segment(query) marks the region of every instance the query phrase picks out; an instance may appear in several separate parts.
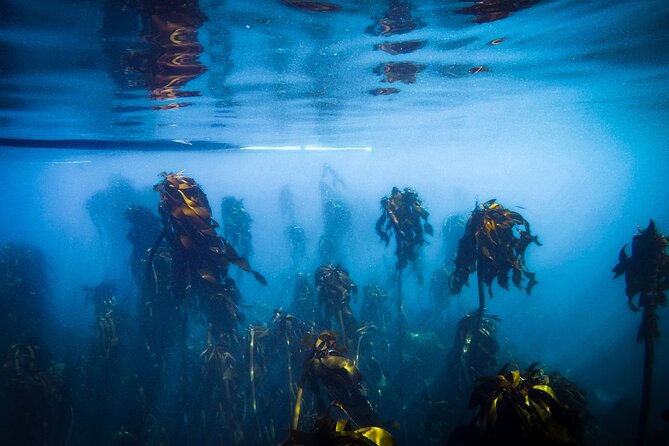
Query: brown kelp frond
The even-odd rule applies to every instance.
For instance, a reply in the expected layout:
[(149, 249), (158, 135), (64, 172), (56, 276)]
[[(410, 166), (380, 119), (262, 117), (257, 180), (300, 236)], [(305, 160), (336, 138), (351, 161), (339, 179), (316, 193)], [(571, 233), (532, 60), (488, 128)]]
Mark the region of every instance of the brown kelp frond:
[(264, 285), (266, 284), (264, 277), (250, 268), (247, 260), (239, 256), (229, 243), (217, 235), (215, 230), (219, 225), (213, 218), (207, 197), (195, 180), (186, 176), (182, 172), (174, 173), (169, 173), (162, 172), (163, 180), (154, 186), (154, 190), (160, 193), (160, 212), (163, 217), (165, 228), (168, 232), (170, 243), (179, 246), (183, 252), (192, 269), (201, 279), (213, 283), (219, 282), (221, 277), (226, 277), (230, 262), (246, 271), (253, 273), (257, 280)]
[[(669, 257), (666, 252), (667, 244), (667, 238), (658, 232), (654, 221), (650, 220), (648, 227), (633, 237), (631, 257), (628, 257), (624, 245), (619, 254), (619, 262), (612, 270), (615, 274), (614, 279), (625, 273), (626, 289), (626, 294), (628, 298), (628, 304), (633, 311), (639, 311), (639, 307), (665, 305), (667, 300), (664, 293), (669, 287)], [(658, 336), (657, 321), (648, 320), (642, 323), (643, 328), (645, 323), (650, 324), (647, 328), (653, 331), (654, 336)], [(640, 294), (638, 306), (634, 304), (633, 299), (638, 294)]]
[(489, 293), (492, 297), (491, 285), (495, 277), (500, 286), (507, 290), (509, 286), (509, 273), (511, 273), (511, 281), (517, 288), (522, 289), (523, 275), (528, 281), (525, 290), (529, 296), (536, 282), (535, 273), (528, 271), (525, 264), (525, 251), (531, 243), (541, 244), (531, 232), (529, 223), (518, 213), (505, 208), (493, 199), (477, 206), (466, 224), (464, 237), (459, 241), (457, 255), (455, 261), (455, 270), (450, 276), (449, 285), (452, 294), (458, 294), (463, 286), (468, 284), (469, 275), (478, 269), (479, 277), (488, 288)]
[(511, 369), (507, 364), (494, 376), (490, 376), (479, 379), (470, 399), (470, 408), (478, 407), (479, 411), (474, 421), (476, 435), (487, 444), (507, 444), (578, 445), (581, 441), (577, 438), (578, 426), (578, 418), (574, 416), (573, 412), (558, 400), (547, 376), (537, 367), (539, 363), (534, 363), (523, 372)]
[(424, 207), (416, 191), (406, 186), (402, 192), (397, 187), (393, 187), (390, 196), (384, 197), (381, 201), (381, 215), (377, 221), (375, 226), (377, 234), (388, 246), (390, 239), (390, 235), (394, 233), (396, 242), (396, 271), (402, 271), (410, 261), (415, 263), (418, 255), (417, 249), (425, 243), (424, 234), (433, 235), (433, 228), (428, 222), (429, 213)]

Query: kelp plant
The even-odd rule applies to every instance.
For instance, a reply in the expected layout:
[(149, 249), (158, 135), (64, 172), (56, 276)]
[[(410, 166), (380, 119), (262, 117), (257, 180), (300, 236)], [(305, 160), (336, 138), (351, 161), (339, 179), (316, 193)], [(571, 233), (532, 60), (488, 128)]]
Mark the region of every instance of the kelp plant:
[[(640, 446), (644, 443), (650, 408), (653, 363), (655, 339), (659, 337), (658, 318), (655, 311), (658, 305), (666, 306), (667, 298), (664, 292), (669, 288), (669, 256), (666, 252), (667, 244), (667, 238), (658, 232), (654, 221), (650, 220), (648, 227), (633, 237), (632, 244), (632, 256), (628, 257), (625, 250), (626, 244), (621, 250), (619, 256), (619, 262), (613, 269), (616, 278), (624, 274), (626, 283), (626, 293), (630, 309), (636, 312), (643, 308), (642, 320), (637, 336), (637, 342), (644, 341), (644, 366), (640, 413), (638, 423), (637, 440), (636, 444)], [(639, 301), (638, 306), (634, 304), (633, 299), (638, 293)]]
[(518, 213), (507, 209), (493, 199), (482, 204), (477, 205), (467, 223), (464, 236), (460, 239), (455, 264), (455, 270), (450, 277), (449, 284), (452, 294), (458, 294), (464, 285), (468, 285), (468, 276), (476, 270), (477, 274), (479, 301), (479, 311), (483, 312), (485, 303), (484, 296), (484, 286), (488, 287), (489, 294), (492, 298), (491, 284), (495, 278), (501, 287), (508, 290), (509, 284), (509, 271), (513, 283), (517, 288), (522, 289), (523, 274), (529, 281), (525, 289), (529, 296), (536, 282), (535, 274), (527, 270), (525, 263), (525, 250), (532, 243), (542, 246), (536, 236), (532, 236), (529, 223)]
[(252, 245), (251, 227), (252, 219), (244, 206), (243, 200), (230, 196), (223, 198), (221, 204), (223, 218), (222, 223), (223, 235), (237, 251), (241, 257), (248, 258), (253, 254)]
[(314, 274), (319, 303), (321, 310), (319, 317), (323, 319), (322, 323), (327, 326), (331, 326), (333, 317), (336, 320), (342, 333), (343, 343), (346, 347), (359, 326), (358, 325), (350, 306), (351, 295), (357, 294), (358, 290), (357, 286), (349, 276), (349, 272), (340, 265), (327, 264), (319, 267)]
[(73, 413), (64, 394), (62, 382), (49, 352), (38, 344), (15, 344), (8, 351), (0, 372), (0, 414), (4, 415), (0, 419), (0, 436), (6, 445), (50, 445), (59, 446), (69, 444), (69, 436), (71, 432)]
[(425, 242), (424, 234), (433, 235), (433, 228), (427, 221), (429, 214), (422, 204), (417, 192), (407, 186), (402, 192), (397, 187), (393, 187), (390, 196), (381, 199), (381, 215), (376, 223), (376, 232), (387, 247), (390, 241), (390, 235), (394, 233), (396, 244), (396, 272), (399, 277), (410, 261), (417, 273), (419, 282), (422, 282), (422, 277), (417, 268), (418, 250)]
[(298, 427), (303, 393), (303, 389), (307, 386), (312, 389), (317, 400), (317, 410), (319, 414), (323, 414), (326, 408), (321, 396), (318, 386), (320, 382), (332, 405), (334, 404), (360, 427), (368, 427), (380, 424), (365, 394), (362, 385), (362, 376), (355, 364), (342, 353), (344, 348), (337, 343), (337, 332), (327, 330), (322, 332), (318, 335), (304, 341), (312, 346), (311, 353), (305, 361), (296, 399), (296, 403), (293, 415), (292, 431), (296, 431)]
[[(195, 180), (180, 173), (169, 173), (162, 172), (163, 180), (153, 187), (160, 195), (159, 212), (163, 220), (163, 231), (154, 246), (158, 245), (162, 237), (166, 237), (172, 252), (174, 273), (184, 274), (183, 280), (188, 288), (192, 285), (199, 288), (200, 296), (206, 298), (205, 307), (209, 307), (210, 316), (221, 320), (210, 321), (216, 325), (217, 331), (222, 330), (231, 334), (242, 320), (238, 307), (239, 295), (234, 280), (228, 277), (228, 271), (231, 264), (253, 274), (262, 285), (267, 285), (265, 278), (251, 267), (246, 259), (238, 255), (233, 246), (224, 238), (215, 234), (219, 224), (213, 219), (207, 197)], [(179, 265), (177, 259), (182, 261), (184, 265)]]
[(442, 228), (442, 252), (444, 256), (444, 262), (433, 274), (430, 285), (430, 295), (433, 306), (437, 311), (443, 307), (450, 308), (450, 299), (452, 298), (448, 284), (450, 276), (453, 270), (453, 262), (457, 253), (458, 238), (465, 227), (465, 221), (462, 215), (454, 214), (444, 220)]
[(322, 174), (320, 180), (320, 189), (323, 218), (323, 232), (319, 244), (319, 250), (322, 264), (343, 262), (344, 254), (341, 247), (344, 238), (350, 233), (351, 225), (351, 212), (346, 202), (342, 197), (341, 190), (346, 188), (346, 185), (333, 168), (326, 164), (323, 168)]
[[(237, 254), (233, 246), (225, 239), (216, 234), (217, 223), (213, 218), (207, 197), (195, 180), (186, 176), (182, 172), (174, 173), (162, 172), (163, 180), (153, 187), (160, 195), (159, 213), (163, 222), (163, 231), (154, 244), (147, 268), (152, 268), (153, 256), (163, 238), (167, 239), (172, 259), (172, 289), (177, 301), (188, 297), (192, 291), (197, 296), (208, 321), (207, 347), (201, 354), (203, 376), (202, 389), (202, 416), (208, 441), (214, 441), (215, 426), (223, 426), (233, 431), (232, 435), (237, 435), (235, 408), (240, 395), (236, 387), (236, 360), (232, 353), (234, 348), (239, 346), (238, 328), (243, 318), (238, 306), (241, 297), (234, 280), (227, 275), (231, 264), (253, 274), (262, 285), (268, 284), (261, 274), (252, 269), (248, 261)], [(182, 323), (183, 327), (182, 342), (186, 349), (186, 318)]]
[[(390, 433), (379, 427), (373, 426), (354, 429), (352, 420), (340, 419), (335, 422), (331, 417), (330, 410), (324, 416), (316, 419), (314, 427), (311, 431), (307, 432), (295, 430), (291, 430), (289, 438), (280, 445), (283, 446), (395, 446), (396, 442)], [(330, 408), (341, 405), (333, 404)]]
[(395, 269), (397, 276), (397, 285), (398, 289), (397, 304), (399, 371), (399, 392), (402, 393), (402, 373), (403, 357), (402, 348), (404, 319), (403, 314), (402, 283), (401, 279), (403, 271), (410, 261), (418, 277), (418, 282), (423, 283), (422, 275), (417, 267), (418, 249), (425, 243), (424, 234), (433, 235), (433, 228), (427, 221), (429, 214), (424, 207), (416, 191), (408, 187), (401, 191), (394, 186), (390, 195), (381, 199), (381, 215), (377, 221), (375, 227), (377, 233), (383, 242), (388, 246), (391, 234), (395, 235), (396, 247), (395, 253), (397, 258)]
[(534, 363), (523, 372), (512, 370), (506, 365), (494, 376), (487, 376), (479, 379), (470, 399), (470, 408), (479, 408), (478, 413), (470, 425), (455, 430), (448, 444), (479, 445), (519, 445), (578, 445), (583, 444), (576, 433), (580, 432), (579, 418), (576, 412), (558, 401), (549, 379)]
[(0, 348), (5, 349), (18, 340), (38, 337), (42, 332), (45, 322), (45, 301), (49, 293), (46, 258), (41, 249), (27, 245), (20, 245), (8, 244), (0, 248)]
[(97, 285), (93, 287), (85, 286), (83, 287), (86, 297), (86, 301), (93, 303), (96, 321), (95, 327), (96, 345), (97, 354), (107, 360), (117, 352), (119, 344), (119, 340), (117, 318), (115, 312), (117, 305), (117, 287), (115, 282), (111, 280), (107, 276)]

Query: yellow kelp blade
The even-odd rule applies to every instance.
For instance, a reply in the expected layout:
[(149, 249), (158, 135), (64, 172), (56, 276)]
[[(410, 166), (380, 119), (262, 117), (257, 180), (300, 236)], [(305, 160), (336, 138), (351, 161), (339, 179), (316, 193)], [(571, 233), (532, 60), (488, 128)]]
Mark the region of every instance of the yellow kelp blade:
[(299, 422), (299, 418), (300, 414), (301, 406), (303, 391), (302, 385), (301, 384), (298, 388), (294, 413), (293, 423), (292, 428), (293, 430), (297, 430)]
[(539, 385), (534, 385), (533, 388), (536, 389), (543, 391), (549, 394), (552, 398), (557, 400), (557, 398), (553, 390), (549, 385), (543, 384), (537, 384)]
[(367, 427), (352, 431), (345, 431), (341, 430), (347, 423), (343, 423), (337, 422), (337, 431), (334, 438), (339, 438), (346, 437), (354, 439), (355, 438), (365, 438), (371, 441), (378, 446), (395, 446), (396, 442), (390, 433), (379, 427)]

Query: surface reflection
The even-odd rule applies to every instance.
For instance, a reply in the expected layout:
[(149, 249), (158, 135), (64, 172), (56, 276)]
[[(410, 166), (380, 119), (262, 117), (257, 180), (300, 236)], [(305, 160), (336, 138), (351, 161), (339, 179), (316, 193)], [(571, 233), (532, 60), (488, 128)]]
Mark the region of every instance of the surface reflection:
[(395, 42), (386, 42), (374, 46), (374, 50), (380, 50), (392, 55), (405, 54), (413, 52), (425, 46), (427, 42), (426, 40), (409, 40), (411, 41)]
[(366, 28), (365, 32), (369, 34), (376, 35), (388, 36), (407, 33), (425, 26), (425, 23), (419, 18), (412, 17), (412, 6), (410, 2), (391, 0), (388, 8), (384, 13), (382, 18), (374, 18), (375, 23)]
[(336, 12), (341, 10), (341, 7), (338, 5), (333, 3), (313, 1), (286, 0), (285, 0), (282, 0), (281, 3), (294, 8), (314, 12)]
[(388, 62), (390, 63), (380, 64), (374, 68), (374, 73), (386, 76), (382, 81), (392, 83), (399, 81), (408, 84), (415, 83), (417, 74), (423, 71), (425, 67), (425, 65), (412, 62)]
[[(380, 19), (374, 18), (375, 23), (367, 27), (364, 32), (378, 36), (391, 36), (397, 34), (405, 34), (426, 26), (425, 22), (419, 18), (414, 18), (412, 3), (404, 1), (390, 0), (386, 11)], [(388, 62), (379, 64), (373, 68), (373, 73), (384, 76), (381, 82), (395, 83), (399, 81), (409, 85), (415, 83), (417, 74), (424, 70), (425, 65), (412, 62)], [(386, 41), (373, 46), (374, 51), (382, 51), (393, 56), (412, 53), (424, 47), (429, 41), (414, 39), (401, 41)], [(396, 94), (401, 91), (396, 88), (375, 88), (367, 92), (373, 96), (386, 96)]]
[(472, 5), (457, 10), (456, 12), (462, 14), (471, 14), (476, 16), (473, 21), (476, 23), (483, 23), (490, 22), (506, 18), (514, 12), (518, 10), (526, 8), (538, 3), (539, 0), (479, 0)]
[[(143, 74), (145, 78), (145, 88), (149, 90), (149, 98), (157, 100), (168, 100), (184, 97), (200, 96), (200, 92), (181, 90), (188, 82), (200, 76), (207, 69), (198, 59), (204, 48), (197, 40), (197, 29), (208, 19), (200, 9), (197, 0), (153, 0), (139, 1), (129, 0), (126, 4), (141, 13), (143, 26), (141, 34), (143, 39), (152, 46), (148, 49), (131, 53), (127, 61), (129, 68)], [(175, 104), (167, 106), (155, 106), (159, 109), (175, 108)]]

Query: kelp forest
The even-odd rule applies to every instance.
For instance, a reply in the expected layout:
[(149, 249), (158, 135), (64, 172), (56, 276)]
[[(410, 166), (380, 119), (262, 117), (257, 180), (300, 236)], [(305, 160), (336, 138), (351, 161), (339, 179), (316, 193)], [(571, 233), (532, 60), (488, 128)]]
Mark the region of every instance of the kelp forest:
[[(160, 173), (152, 190), (137, 190), (118, 176), (108, 188), (90, 195), (86, 208), (102, 243), (125, 248), (130, 255), (104, 258), (110, 274), (86, 280), (76, 296), (88, 310), (80, 316), (88, 330), (73, 336), (68, 348), (56, 349), (50, 339), (56, 329), (46, 310), (54, 296), (49, 261), (39, 246), (8, 243), (0, 249), (1, 407), (2, 445), (156, 445), (282, 445), (286, 446), (401, 445), (623, 445), (626, 441), (613, 433), (617, 418), (598, 416), (590, 407), (593, 394), (565, 371), (545, 367), (541, 351), (516, 356), (505, 344), (525, 341), (500, 337), (506, 318), (487, 309), (491, 300), (532, 299), (541, 307), (542, 278), (553, 273), (532, 267), (533, 252), (553, 249), (525, 216), (525, 208), (514, 205), (514, 197), (489, 197), (436, 222), (419, 190), (404, 184), (388, 184), (389, 195), (378, 197), (377, 220), (361, 221), (365, 238), (375, 240), (394, 261), (391, 269), (379, 258), (374, 279), (361, 283), (359, 265), (349, 247), (356, 242), (355, 191), (332, 166), (323, 166), (317, 190), (323, 227), (315, 234), (297, 212), (302, 203), (288, 184), (275, 193), (281, 211), (272, 238), (281, 248), (288, 271), (268, 271), (257, 267), (255, 259), (265, 248), (254, 237), (254, 224), (268, 216), (251, 212), (239, 192), (208, 198), (207, 187), (185, 171)], [(666, 385), (666, 376), (654, 375), (656, 345), (661, 339), (660, 323), (669, 287), (667, 240), (652, 220), (639, 230), (609, 263), (594, 266), (625, 278), (618, 296), (606, 296), (607, 305), (623, 305), (626, 294), (632, 317), (638, 317), (641, 380), (638, 384), (640, 405), (624, 420), (637, 426), (634, 445), (668, 445), (667, 430), (659, 431), (648, 419), (669, 414), (652, 412), (653, 385)], [(259, 302), (251, 293), (262, 288), (276, 294), (278, 305)], [(422, 311), (406, 311), (416, 300), (416, 289), (425, 290)], [(127, 270), (131, 283), (112, 274), (116, 264)], [(436, 263), (424, 256), (428, 244), (440, 252)], [(114, 227), (130, 228), (119, 236)]]

